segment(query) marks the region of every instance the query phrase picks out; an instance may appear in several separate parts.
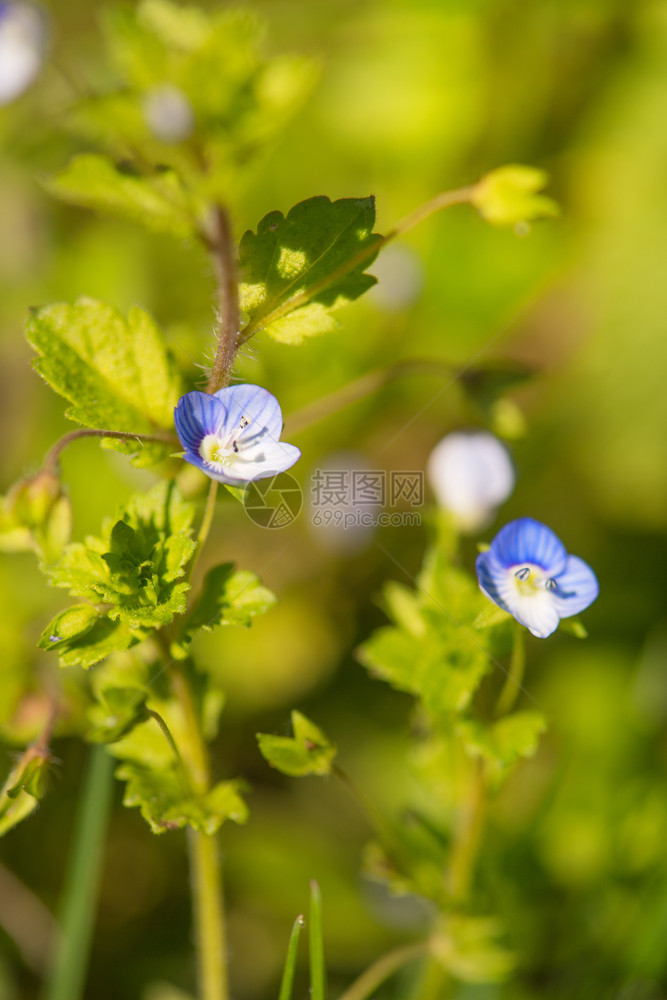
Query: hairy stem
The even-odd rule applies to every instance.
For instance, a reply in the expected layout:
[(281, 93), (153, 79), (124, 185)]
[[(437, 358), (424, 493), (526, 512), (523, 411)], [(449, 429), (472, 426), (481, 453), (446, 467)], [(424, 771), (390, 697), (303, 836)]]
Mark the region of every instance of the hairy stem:
[(526, 629), (514, 620), (513, 645), (510, 663), (510, 668), (496, 705), (495, 714), (499, 716), (505, 715), (512, 709), (522, 687), (525, 665), (525, 643)]
[(54, 943), (53, 963), (44, 991), (44, 1000), (78, 1000), (82, 997), (89, 955), (101, 868), (103, 847), (111, 801), (114, 762), (104, 746), (94, 746), (91, 751), (76, 825), (72, 850), (63, 893), (59, 930)]
[(217, 279), (219, 299), (219, 326), (217, 347), (213, 367), (206, 389), (210, 394), (229, 384), (236, 354), (240, 345), (239, 328), (240, 324), (235, 250), (229, 218), (225, 209), (218, 204), (213, 211), (213, 239), (209, 244)]
[(141, 442), (158, 443), (163, 443), (176, 446), (180, 446), (178, 439), (168, 434), (144, 434), (115, 431), (104, 429), (78, 428), (67, 433), (54, 444), (45, 457), (43, 468), (48, 471), (55, 473), (61, 452), (71, 443), (79, 438), (92, 437), (112, 438), (123, 440), (137, 440)]
[(372, 993), (395, 972), (407, 963), (423, 958), (429, 953), (429, 942), (420, 942), (415, 944), (399, 947), (389, 952), (377, 960), (356, 979), (339, 998), (339, 1000), (364, 1000)]

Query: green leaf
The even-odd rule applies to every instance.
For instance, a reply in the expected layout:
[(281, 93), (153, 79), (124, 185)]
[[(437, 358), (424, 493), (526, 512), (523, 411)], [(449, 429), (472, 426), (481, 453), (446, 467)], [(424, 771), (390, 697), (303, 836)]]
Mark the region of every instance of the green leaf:
[[(111, 639), (114, 623), (119, 622), (124, 626), (114, 633), (120, 648), (127, 649), (138, 638), (142, 638), (146, 629), (158, 628), (169, 623), (175, 615), (184, 611), (189, 584), (182, 578), (196, 545), (189, 535), (194, 508), (182, 500), (173, 483), (161, 482), (147, 493), (135, 496), (121, 512), (118, 521), (106, 520), (101, 538), (88, 537), (84, 543), (74, 543), (68, 546), (60, 563), (49, 569), (50, 582), (96, 604), (103, 603), (111, 605), (98, 625), (96, 638), (103, 642)], [(89, 644), (94, 630), (76, 641), (77, 648)], [(69, 639), (69, 645), (73, 650), (74, 640)]]
[(451, 566), (438, 550), (428, 556), (414, 594), (393, 583), (385, 592), (384, 602), (388, 611), (397, 622), (399, 627), (383, 627), (376, 631), (358, 651), (359, 661), (374, 674), (401, 690), (406, 691), (420, 698), (428, 710), (439, 716), (465, 711), (489, 666), (489, 654), (475, 633), (473, 623), (483, 599), (477, 588), (466, 574)]
[(331, 773), (333, 760), (336, 754), (336, 748), (320, 728), (298, 711), (292, 711), (291, 718), (294, 736), (290, 738), (261, 733), (257, 734), (260, 751), (269, 764), (289, 776), (326, 775)]
[(11, 770), (0, 792), (0, 837), (32, 813), (45, 793), (49, 762), (49, 754), (32, 747), (27, 749), (19, 761)]
[(196, 797), (190, 794), (176, 765), (164, 769), (151, 768), (137, 762), (125, 762), (116, 770), (116, 777), (127, 782), (123, 803), (126, 807), (138, 807), (154, 833), (160, 833), (188, 826), (212, 836), (228, 818), (240, 824), (246, 821), (248, 813), (247, 807), (240, 794), (239, 783), (234, 781), (220, 782), (205, 795)]
[(218, 625), (250, 626), (254, 617), (267, 611), (276, 603), (276, 596), (261, 584), (258, 577), (250, 571), (235, 571), (233, 563), (225, 563), (212, 568), (205, 576), (200, 594), (183, 621), (179, 637), (172, 646), (172, 653), (179, 658), (186, 656), (191, 642), (203, 631), (211, 631)]
[(478, 614), (473, 623), (473, 627), (480, 630), (492, 627), (506, 622), (512, 618), (511, 614), (493, 603), (489, 601), (486, 607)]
[(144, 177), (117, 166), (104, 155), (83, 154), (74, 158), (66, 169), (46, 183), (47, 190), (54, 196), (72, 204), (118, 215), (143, 224), (150, 229), (185, 239), (194, 236), (196, 229), (196, 209), (175, 172), (165, 169)]
[[(56, 392), (72, 403), (66, 413), (69, 418), (88, 427), (100, 427), (133, 433), (148, 433), (173, 426), (173, 409), (182, 392), (181, 381), (162, 334), (148, 314), (136, 307), (130, 310), (127, 321), (112, 307), (90, 299), (80, 299), (74, 305), (56, 304), (34, 311), (27, 323), (27, 338), (39, 356), (33, 362), (35, 368)], [(125, 451), (141, 450), (140, 443), (107, 440), (108, 446)], [(173, 445), (156, 446), (161, 458), (173, 450)]]
[[(247, 8), (205, 12), (196, 7), (162, 0), (144, 0), (137, 5), (116, 7), (104, 11), (106, 34), (121, 82), (120, 89), (96, 98), (82, 100), (69, 117), (74, 128), (96, 142), (102, 142), (117, 157), (134, 153), (139, 164), (164, 164), (177, 171), (193, 201), (229, 201), (229, 192), (266, 142), (283, 127), (310, 88), (314, 75), (314, 63), (301, 57), (283, 56), (266, 59), (260, 51), (262, 30)], [(147, 109), (158, 91), (173, 93), (191, 113), (184, 135), (164, 136)]]
[(89, 604), (79, 604), (70, 607), (58, 613), (45, 628), (38, 642), (38, 648), (60, 650), (63, 646), (67, 647), (72, 640), (76, 640), (87, 634), (99, 620), (100, 616), (98, 611)]
[(511, 766), (517, 759), (532, 757), (536, 752), (540, 736), (546, 727), (546, 721), (542, 713), (532, 710), (525, 710), (505, 716), (489, 726), (475, 720), (465, 720), (460, 723), (458, 730), (469, 753), (475, 756), (481, 756), (496, 765), (501, 769)]
[(124, 737), (138, 724), (147, 721), (149, 715), (146, 705), (146, 692), (137, 688), (120, 688), (108, 687), (103, 690), (100, 701), (89, 709), (89, 719), (93, 727), (86, 737), (92, 742), (111, 743)]
[(559, 208), (555, 200), (537, 193), (548, 183), (548, 174), (544, 171), (524, 165), (508, 165), (496, 169), (488, 174), (475, 186), (471, 200), (484, 219), (498, 226), (513, 226), (540, 218), (558, 216)]
[(256, 234), (251, 231), (245, 232), (240, 245), (240, 265), (243, 279), (240, 288), (241, 307), (248, 319), (244, 332), (246, 337), (263, 328), (278, 341), (297, 344), (305, 338), (329, 331), (337, 325), (333, 312), (360, 295), (377, 281), (363, 271), (377, 255), (382, 237), (372, 232), (375, 217), (374, 198), (344, 199), (333, 202), (322, 195), (296, 204), (285, 217), (278, 211), (270, 212), (259, 224)]

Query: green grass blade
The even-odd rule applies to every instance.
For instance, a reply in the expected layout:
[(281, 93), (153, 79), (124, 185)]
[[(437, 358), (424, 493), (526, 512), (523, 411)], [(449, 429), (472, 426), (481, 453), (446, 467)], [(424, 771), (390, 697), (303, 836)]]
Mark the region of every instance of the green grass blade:
[(310, 920), (309, 935), (310, 957), (310, 1000), (325, 1000), (326, 994), (326, 980), (322, 926), (322, 905), (320, 889), (318, 884), (314, 879), (310, 884), (311, 891), (310, 896)]
[(78, 1000), (83, 996), (96, 910), (98, 885), (100, 879), (106, 833), (112, 797), (114, 762), (103, 745), (91, 749), (74, 832), (74, 840), (66, 877), (60, 913), (60, 932), (56, 941), (52, 967), (44, 989), (44, 1000)]
[(305, 922), (303, 916), (299, 915), (296, 919), (293, 926), (290, 938), (281, 984), (279, 996), (279, 1000), (291, 1000), (297, 957), (300, 934)]

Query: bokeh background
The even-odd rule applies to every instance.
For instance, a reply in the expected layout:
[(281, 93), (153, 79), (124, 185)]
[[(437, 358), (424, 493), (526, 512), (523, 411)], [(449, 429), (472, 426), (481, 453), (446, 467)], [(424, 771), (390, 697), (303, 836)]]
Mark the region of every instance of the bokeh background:
[[(230, 206), (239, 235), (268, 212), (320, 193), (337, 197), (376, 195), (378, 232), (439, 191), (459, 186), (508, 161), (546, 167), (563, 215), (522, 235), (490, 227), (464, 206), (423, 223), (377, 261), (378, 289), (342, 313), (339, 331), (293, 349), (259, 336), (239, 359), (238, 376), (277, 392), (286, 415), (377, 366), (405, 358), (432, 357), (457, 365), (511, 358), (536, 372), (489, 415), (510, 434), (519, 483), (496, 523), (527, 513), (547, 523), (598, 572), (602, 594), (584, 618), (591, 636), (584, 642), (562, 634), (529, 642), (528, 690), (549, 720), (539, 755), (519, 769), (492, 809), (485, 843), (489, 904), (501, 913), (520, 966), (510, 984), (460, 987), (457, 1000), (657, 1000), (667, 995), (667, 585), (667, 278), (667, 9), (663, 3), (615, 0), (257, 0), (250, 6), (266, 23), (266, 50), (302, 52), (318, 60), (319, 74), (309, 100)], [(256, 750), (255, 731), (286, 732), (290, 708), (300, 707), (338, 743), (343, 766), (390, 812), (399, 812), (412, 780), (406, 763), (411, 701), (370, 678), (354, 658), (355, 647), (385, 619), (374, 600), (386, 578), (408, 583), (420, 565), (432, 518), (427, 497), (420, 528), (386, 528), (354, 542), (314, 530), (308, 512), (284, 531), (259, 530), (231, 500), (220, 505), (206, 558), (258, 571), (281, 603), (248, 631), (218, 633), (199, 639), (199, 658), (224, 677), (229, 699), (213, 757), (220, 777), (245, 776), (251, 785), (249, 823), (224, 830), (234, 995), (239, 1000), (275, 996), (290, 923), (306, 907), (310, 877), (321, 882), (332, 992), (345, 984), (382, 951), (418, 930), (425, 914), (415, 900), (393, 900), (359, 873), (369, 829), (344, 788), (312, 778), (292, 782), (269, 769)], [(49, 60), (32, 90), (0, 114), (0, 487), (37, 467), (50, 444), (68, 429), (61, 401), (34, 375), (22, 331), (28, 307), (90, 294), (125, 310), (136, 302), (155, 314), (196, 383), (212, 348), (214, 288), (209, 265), (199, 249), (52, 201), (39, 183), (82, 147), (58, 128), (73, 89), (105, 84), (99, 3), (59, 0), (51, 5), (53, 40)], [(160, 980), (192, 992), (193, 966), (183, 833), (153, 837), (137, 813), (121, 809), (118, 785), (107, 847), (87, 997), (91, 1000), (168, 1000)], [(37, 813), (1, 843), (3, 911), (36, 941), (32, 956), (0, 927), (0, 998), (37, 998), (44, 937), (62, 884), (87, 748), (63, 734), (53, 746), (59, 762), (52, 788)], [(482, 421), (460, 389), (436, 374), (406, 377), (293, 437), (304, 453), (296, 472), (307, 494), (312, 470), (348, 459), (372, 469), (419, 469), (446, 430)], [(53, 663), (34, 643), (63, 596), (47, 589), (30, 555), (16, 555), (0, 562), (0, 671), (4, 674), (0, 724), (31, 737), (31, 702), (14, 698), (9, 678), (33, 677), (35, 696)], [(152, 481), (115, 454), (81, 441), (64, 455), (63, 466), (75, 510), (75, 538), (96, 530), (109, 505)], [(6, 745), (1, 763), (7, 771), (15, 748)], [(463, 556), (472, 569), (475, 545), (470, 540)], [(401, 997), (400, 982), (382, 995)]]

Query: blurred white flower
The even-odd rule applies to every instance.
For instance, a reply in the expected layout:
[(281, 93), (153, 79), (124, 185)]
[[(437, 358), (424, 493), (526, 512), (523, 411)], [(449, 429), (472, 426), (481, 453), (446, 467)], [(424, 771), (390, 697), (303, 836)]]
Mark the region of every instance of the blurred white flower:
[(164, 85), (152, 89), (144, 96), (143, 109), (146, 122), (153, 135), (159, 140), (166, 143), (178, 143), (188, 138), (192, 131), (195, 123), (193, 111), (189, 101), (182, 91), (172, 85)]
[(8, 104), (23, 93), (33, 81), (40, 69), (45, 52), (47, 31), (46, 20), (43, 11), (29, 3), (19, 2), (0, 2), (0, 105)]
[(417, 301), (422, 291), (424, 283), (424, 269), (419, 257), (411, 247), (401, 243), (387, 245), (370, 269), (379, 282), (371, 288), (369, 295), (377, 307), (387, 312), (395, 312), (407, 308)]
[(469, 532), (474, 532), (489, 523), (497, 507), (506, 500), (513, 490), (515, 479), (514, 469), (507, 449), (495, 436), (487, 432), (453, 432), (442, 439), (431, 452), (427, 465), (427, 474), (438, 503), (454, 516), (460, 529)]

